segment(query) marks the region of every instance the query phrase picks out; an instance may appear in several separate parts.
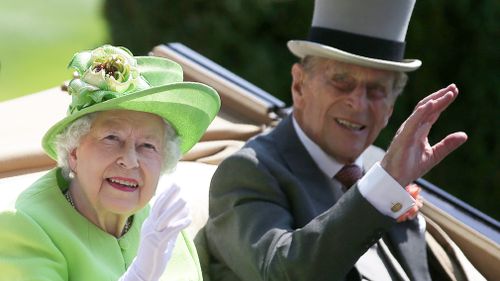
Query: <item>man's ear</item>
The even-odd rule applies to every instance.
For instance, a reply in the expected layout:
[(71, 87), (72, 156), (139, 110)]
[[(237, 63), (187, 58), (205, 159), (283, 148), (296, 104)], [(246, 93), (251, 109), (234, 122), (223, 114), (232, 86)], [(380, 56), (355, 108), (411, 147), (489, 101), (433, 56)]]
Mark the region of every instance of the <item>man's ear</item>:
[(386, 114), (384, 122), (384, 129), (387, 125), (389, 120), (392, 115), (394, 107), (395, 106), (391, 106), (390, 110), (389, 110), (388, 114)]
[(298, 63), (295, 63), (292, 67), (291, 71), (292, 77), (292, 81), (291, 88), (292, 96), (294, 107), (298, 107), (300, 108), (303, 103), (303, 80), (305, 75), (303, 67)]

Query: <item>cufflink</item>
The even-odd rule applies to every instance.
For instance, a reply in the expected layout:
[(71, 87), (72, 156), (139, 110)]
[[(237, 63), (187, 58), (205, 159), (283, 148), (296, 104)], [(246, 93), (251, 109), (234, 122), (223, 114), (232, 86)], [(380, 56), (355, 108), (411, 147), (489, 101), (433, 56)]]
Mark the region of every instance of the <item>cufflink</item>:
[(396, 203), (392, 203), (391, 211), (395, 213), (401, 210), (402, 208), (402, 204), (398, 202)]

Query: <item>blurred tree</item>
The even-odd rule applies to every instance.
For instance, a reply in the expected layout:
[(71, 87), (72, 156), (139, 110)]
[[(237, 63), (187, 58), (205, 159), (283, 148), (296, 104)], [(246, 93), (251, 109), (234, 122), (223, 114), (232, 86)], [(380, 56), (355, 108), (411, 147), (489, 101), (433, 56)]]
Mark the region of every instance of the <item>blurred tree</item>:
[[(498, 203), (500, 196), (500, 83), (499, 74), (500, 2), (496, 0), (467, 0), (451, 1), (417, 1), (407, 36), (407, 58), (420, 58), (424, 64), (418, 71), (410, 74), (410, 81), (403, 96), (398, 100), (392, 119), (375, 144), (386, 148), (398, 127), (411, 112), (417, 101), (427, 94), (451, 83), (456, 83), (462, 93), (435, 126), (430, 136), (431, 143), (454, 131), (460, 130), (468, 133), (469, 141), (424, 177), (430, 181), (495, 218), (500, 219)], [(217, 0), (213, 1), (193, 0), (105, 0), (105, 15), (109, 23), (110, 35), (114, 44), (124, 45), (137, 54), (145, 54), (158, 44), (179, 41), (290, 104), (290, 66), (296, 60), (286, 48), (286, 42), (291, 39), (302, 39), (306, 37), (311, 20), (314, 1), (284, 0)]]
[(500, 141), (500, 44), (500, 2), (495, 0), (475, 0), (441, 1), (417, 1), (407, 36), (407, 58), (420, 58), (424, 65), (414, 73), (410, 74), (410, 82), (398, 103), (389, 127), (379, 139), (380, 144), (387, 144), (398, 126), (408, 115), (418, 101), (428, 93), (451, 83), (457, 84), (461, 93), (456, 101), (447, 110), (433, 128), (429, 139), (432, 144), (450, 133), (456, 131), (464, 131), (470, 136), (466, 143), (424, 177), (430, 181), (495, 218), (500, 219)]
[(289, 91), (290, 76), (289, 67), (296, 59), (287, 51), (286, 42), (291, 38), (302, 38), (308, 31), (312, 14), (311, 1), (267, 0), (248, 1), (244, 0), (218, 0), (214, 1), (194, 0), (149, 0), (145, 1), (123, 0), (105, 0), (105, 14), (110, 24), (109, 28), (113, 43), (129, 47), (134, 53), (145, 54), (158, 44), (170, 42), (180, 42), (184, 44), (273, 94), (288, 103), (290, 102)]

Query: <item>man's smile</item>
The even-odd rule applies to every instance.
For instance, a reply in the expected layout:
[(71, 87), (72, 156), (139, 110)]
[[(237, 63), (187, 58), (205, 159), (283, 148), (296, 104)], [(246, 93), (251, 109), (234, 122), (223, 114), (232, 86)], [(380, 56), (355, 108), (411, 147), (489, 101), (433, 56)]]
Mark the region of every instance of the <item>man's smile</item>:
[(347, 128), (347, 129), (360, 131), (364, 129), (366, 126), (359, 124), (353, 123), (344, 119), (335, 118), (336, 123), (343, 127)]

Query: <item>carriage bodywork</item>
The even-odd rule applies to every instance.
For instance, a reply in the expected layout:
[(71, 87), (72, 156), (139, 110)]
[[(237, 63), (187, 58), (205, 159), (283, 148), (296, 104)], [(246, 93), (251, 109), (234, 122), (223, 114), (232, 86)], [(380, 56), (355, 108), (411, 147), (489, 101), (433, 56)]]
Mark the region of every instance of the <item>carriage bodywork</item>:
[[(192, 210), (193, 222), (188, 231), (195, 240), (202, 265), (208, 262), (209, 256), (206, 250), (202, 229), (208, 217), (208, 189), (211, 176), (220, 161), (241, 147), (247, 139), (275, 126), (288, 111), (284, 103), (257, 87), (183, 45), (178, 43), (155, 46), (150, 55), (166, 57), (176, 61), (182, 65), (186, 81), (196, 81), (208, 84), (217, 89), (221, 97), (222, 105), (220, 112), (199, 143), (184, 156), (173, 175), (163, 178), (162, 181), (175, 181), (183, 187), (183, 192)], [(0, 145), (0, 206), (12, 204), (19, 193), (47, 170), (55, 166), (55, 162), (44, 153), (41, 147), (41, 138), (46, 130), (66, 114), (65, 110), (70, 98), (62, 86), (0, 103), (0, 128), (2, 132)], [(433, 243), (445, 263), (450, 256), (458, 259), (462, 255), (490, 281), (500, 277), (500, 223), (424, 179), (419, 179), (425, 201), (422, 211), (428, 221), (429, 243)]]

